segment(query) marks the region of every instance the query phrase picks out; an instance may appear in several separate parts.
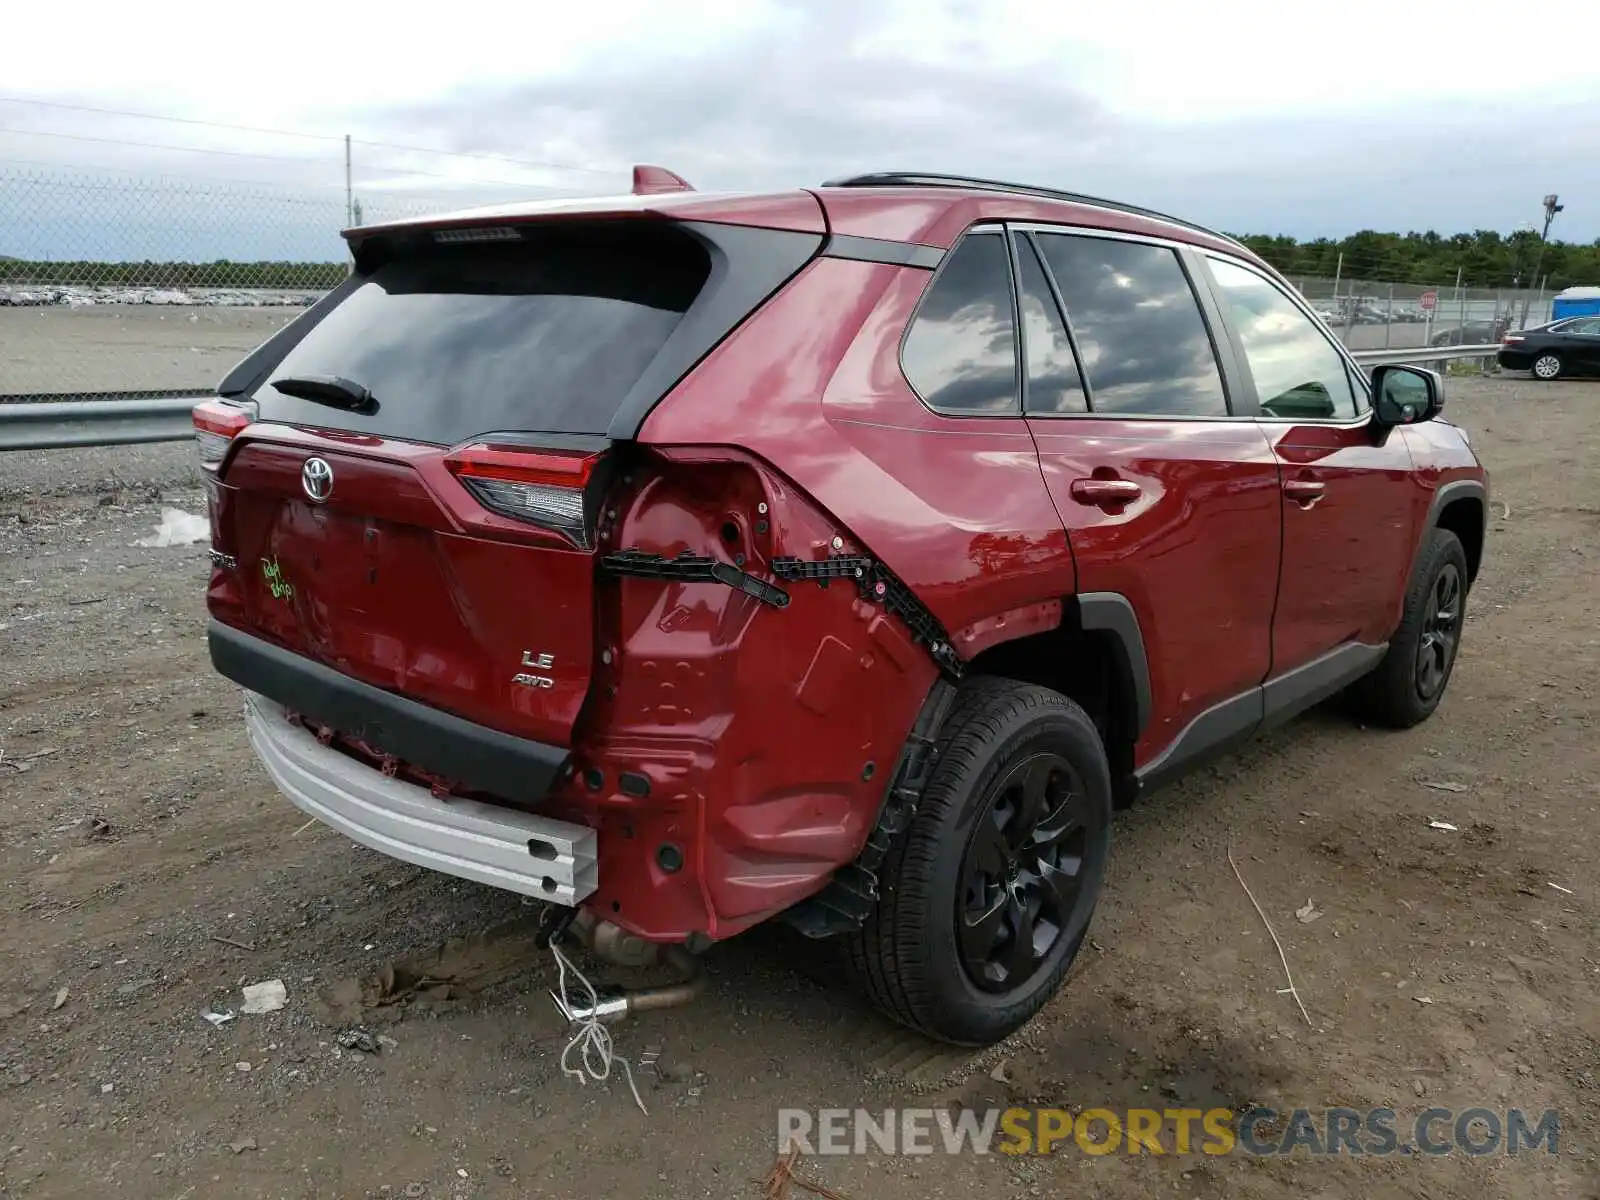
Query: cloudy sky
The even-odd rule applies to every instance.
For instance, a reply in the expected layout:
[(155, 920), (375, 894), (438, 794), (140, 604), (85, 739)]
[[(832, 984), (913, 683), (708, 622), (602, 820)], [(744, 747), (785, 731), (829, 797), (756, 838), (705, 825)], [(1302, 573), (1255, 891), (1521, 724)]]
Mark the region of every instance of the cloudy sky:
[[(343, 202), (343, 133), (354, 134), (356, 188), (369, 209), (554, 192), (623, 191), (629, 163), (667, 164), (703, 189), (800, 185), (863, 169), (920, 169), (993, 175), (1125, 198), (1238, 231), (1338, 236), (1362, 227), (1511, 230), (1540, 218), (1540, 197), (1555, 190), (1568, 205), (1553, 234), (1585, 242), (1600, 236), (1600, 6), (1568, 6), (1540, 18), (1489, 0), (1352, 0), (1315, 6), (1288, 0), (1130, 0), (1077, 6), (1013, 0), (609, 0), (595, 4), (479, 0), (401, 17), (399, 7), (281, 0), (247, 15), (215, 0), (79, 0), (8, 11), (0, 106), (0, 182), (7, 171), (108, 170), (271, 185)], [(152, 113), (286, 134), (138, 119), (85, 109)], [(489, 156), (458, 159), (397, 146)]]

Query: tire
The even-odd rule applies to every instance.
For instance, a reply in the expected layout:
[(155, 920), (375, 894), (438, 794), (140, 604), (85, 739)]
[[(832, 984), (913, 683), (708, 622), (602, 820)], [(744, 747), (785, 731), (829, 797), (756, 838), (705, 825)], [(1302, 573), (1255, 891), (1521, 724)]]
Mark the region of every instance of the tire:
[(1451, 531), (1435, 528), (1429, 532), (1407, 593), (1401, 621), (1379, 666), (1353, 686), (1350, 696), (1354, 713), (1372, 723), (1396, 729), (1409, 728), (1428, 718), (1436, 709), (1446, 689), (1458, 654), (1469, 586), (1467, 560), (1460, 540)]
[(1556, 381), (1564, 371), (1564, 361), (1560, 355), (1552, 351), (1545, 351), (1535, 355), (1530, 366), (1534, 378), (1544, 382)]
[[(851, 970), (870, 999), (890, 1017), (931, 1037), (960, 1045), (988, 1045), (1001, 1040), (1034, 1016), (1055, 993), (1080, 947), (1102, 887), (1109, 846), (1112, 792), (1108, 760), (1095, 725), (1081, 707), (1054, 691), (1001, 678), (977, 677), (966, 682), (939, 734), (938, 764), (926, 786), (913, 819), (893, 845), (882, 867), (879, 904), (846, 946)], [(1041, 952), (1020, 952), (1016, 932), (1026, 918)], [(1027, 815), (1034, 809), (1046, 818), (1030, 828)]]

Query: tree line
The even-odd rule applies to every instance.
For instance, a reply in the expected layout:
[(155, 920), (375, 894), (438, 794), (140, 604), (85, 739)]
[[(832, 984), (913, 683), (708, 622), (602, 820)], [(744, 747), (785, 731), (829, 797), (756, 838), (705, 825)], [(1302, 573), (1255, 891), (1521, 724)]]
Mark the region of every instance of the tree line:
[(1434, 232), (1386, 233), (1364, 230), (1338, 240), (1323, 238), (1304, 242), (1285, 236), (1243, 235), (1237, 239), (1291, 279), (1303, 276), (1333, 277), (1337, 271), (1344, 278), (1439, 286), (1453, 286), (1459, 269), (1461, 286), (1485, 288), (1537, 287), (1546, 275), (1549, 289), (1558, 290), (1570, 286), (1600, 286), (1600, 239), (1590, 244), (1550, 241), (1541, 247), (1538, 233), (1526, 230), (1507, 235), (1488, 230), (1444, 236)]

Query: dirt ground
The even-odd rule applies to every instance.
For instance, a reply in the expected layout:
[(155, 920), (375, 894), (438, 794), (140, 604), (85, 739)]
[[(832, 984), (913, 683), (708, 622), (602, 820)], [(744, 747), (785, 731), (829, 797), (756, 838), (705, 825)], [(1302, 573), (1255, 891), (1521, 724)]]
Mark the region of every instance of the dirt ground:
[[(622, 1086), (580, 1086), (558, 1069), (564, 1030), (546, 994), (555, 972), (530, 941), (533, 910), (514, 897), (393, 863), (303, 818), (275, 793), (247, 751), (237, 692), (210, 673), (202, 640), (204, 548), (140, 549), (165, 503), (201, 510), (184, 447), (0, 458), (0, 1196), (756, 1197), (774, 1155), (779, 1107), (1043, 1103), (1063, 1106), (1394, 1107), (1405, 1117), (1429, 1106), (1561, 1111), (1560, 1154), (1341, 1159), (1109, 1155), (811, 1158), (804, 1169), (851, 1200), (983, 1196), (1443, 1198), (1600, 1196), (1595, 1117), (1600, 1094), (1600, 811), (1600, 622), (1600, 384), (1456, 380), (1449, 412), (1471, 432), (1494, 477), (1492, 537), (1452, 688), (1435, 720), (1402, 735), (1364, 730), (1321, 710), (1127, 812), (1116, 823), (1109, 889), (1067, 989), (1012, 1042), (977, 1056), (933, 1046), (883, 1023), (833, 981), (827, 960), (777, 931), (759, 930), (708, 954), (709, 991), (696, 1005), (615, 1027), (621, 1054), (660, 1050), (659, 1069), (639, 1077), (646, 1117)], [(1229, 846), (1281, 939), (1314, 1027), (1298, 1015), (1270, 940), (1226, 861)], [(282, 979), (288, 1006), (212, 1027), (203, 1010), (237, 1011), (241, 984)], [(438, 981), (402, 1004), (379, 992), (385, 969)], [(376, 1054), (337, 1044), (355, 1022), (375, 1038)], [(1296, 920), (1309, 899), (1323, 917)]]
[(242, 357), (303, 310), (295, 308), (97, 305), (82, 307), (0, 307), (0, 394), (118, 391), (204, 388), (214, 386)]

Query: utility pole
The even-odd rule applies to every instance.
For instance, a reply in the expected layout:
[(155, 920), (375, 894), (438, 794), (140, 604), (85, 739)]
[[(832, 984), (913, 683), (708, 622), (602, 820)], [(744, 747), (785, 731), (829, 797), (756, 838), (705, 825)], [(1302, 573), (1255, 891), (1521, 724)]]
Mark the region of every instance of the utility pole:
[(1458, 311), (1458, 334), (1456, 344), (1463, 344), (1464, 340), (1465, 308), (1465, 302), (1462, 295), (1461, 287), (1463, 272), (1463, 268), (1458, 267), (1455, 283), (1454, 297)]
[(1556, 214), (1564, 210), (1564, 206), (1558, 203), (1558, 197), (1555, 193), (1544, 196), (1543, 204), (1546, 215), (1540, 241), (1547, 240), (1550, 227)]
[[(1560, 204), (1558, 194), (1547, 194), (1543, 199), (1545, 218), (1532, 270), (1529, 275), (1530, 283), (1540, 279), (1539, 273), (1550, 227), (1556, 215), (1563, 210), (1564, 206)], [(1525, 327), (1528, 320), (1531, 298), (1525, 296), (1521, 323)], [(1541, 282), (1540, 291), (1542, 300), (1543, 286)]]

